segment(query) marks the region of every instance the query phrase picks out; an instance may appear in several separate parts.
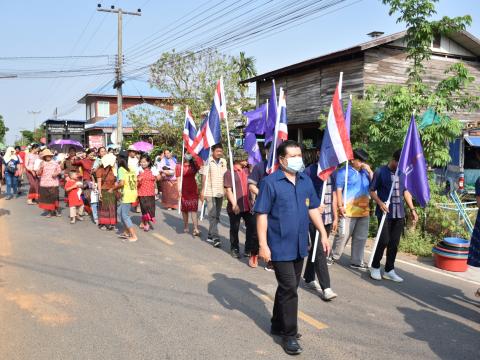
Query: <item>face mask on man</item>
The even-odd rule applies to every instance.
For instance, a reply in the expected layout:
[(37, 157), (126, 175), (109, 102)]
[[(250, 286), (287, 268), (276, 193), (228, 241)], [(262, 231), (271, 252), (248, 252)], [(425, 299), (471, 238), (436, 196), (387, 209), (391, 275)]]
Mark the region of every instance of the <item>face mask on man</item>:
[(185, 154), (185, 158), (187, 161), (191, 161), (192, 159), (192, 155), (190, 154)]
[(303, 171), (305, 168), (302, 157), (292, 157), (287, 159), (287, 163), (286, 170), (287, 171), (291, 173), (303, 172)]

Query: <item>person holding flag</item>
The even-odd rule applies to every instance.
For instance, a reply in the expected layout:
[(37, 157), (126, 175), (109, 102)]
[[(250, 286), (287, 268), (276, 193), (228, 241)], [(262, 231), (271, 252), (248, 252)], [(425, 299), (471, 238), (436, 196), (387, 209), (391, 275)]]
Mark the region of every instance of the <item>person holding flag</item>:
[[(380, 225), (383, 214), (387, 214), (387, 218), (380, 234), (380, 238), (374, 254), (373, 260), (370, 270), (370, 277), (375, 280), (382, 280), (380, 265), (385, 249), (387, 249), (387, 256), (383, 278), (397, 282), (401, 282), (404, 280), (397, 275), (394, 269), (394, 264), (401, 236), (403, 232), (405, 224), (405, 211), (402, 196), (403, 196), (411, 212), (414, 224), (418, 221), (418, 216), (415, 210), (410, 192), (405, 188), (403, 183), (397, 178), (396, 173), (401, 154), (401, 150), (396, 150), (388, 164), (380, 167), (375, 171), (372, 182), (370, 186), (370, 193), (371, 197), (377, 204), (375, 213)], [(393, 190), (389, 206), (386, 205), (390, 191), (393, 186)]]
[(287, 113), (286, 100), (286, 96), (283, 88), (280, 88), (276, 123), (275, 128), (275, 132), (274, 137), (272, 141), (272, 148), (270, 152), (269, 151), (269, 156), (266, 171), (269, 174), (277, 170), (278, 166), (277, 148), (285, 141), (288, 139)]
[[(345, 232), (334, 240), (331, 262), (338, 260), (341, 256), (348, 241), (352, 237), (351, 261), (350, 266), (355, 269), (366, 271), (367, 267), (364, 261), (364, 249), (368, 236), (370, 212), (369, 204), (370, 184), (373, 174), (372, 170), (366, 162), (368, 159), (368, 153), (362, 149), (355, 149), (353, 152), (353, 158), (348, 165), (348, 175), (347, 184), (345, 181), (345, 175), (346, 167), (339, 169), (336, 178), (336, 183), (337, 199), (340, 216), (344, 218)], [(348, 192), (345, 203), (343, 195), (344, 190), (348, 185)]]

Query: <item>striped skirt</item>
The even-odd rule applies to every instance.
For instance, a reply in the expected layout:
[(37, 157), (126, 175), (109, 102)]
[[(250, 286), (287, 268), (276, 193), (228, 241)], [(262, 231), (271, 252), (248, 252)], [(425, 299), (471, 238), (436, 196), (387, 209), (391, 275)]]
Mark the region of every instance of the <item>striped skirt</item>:
[(27, 198), (30, 200), (38, 200), (39, 196), (39, 179), (31, 173), (27, 171), (26, 174), (30, 186)]
[(59, 207), (59, 186), (49, 187), (45, 187), (39, 186), (39, 208), (48, 211), (56, 211)]
[(102, 199), (99, 203), (98, 208), (98, 219), (100, 225), (115, 225), (117, 222), (117, 201), (114, 193), (111, 193), (106, 190), (102, 190)]
[(139, 201), (142, 215), (142, 221), (148, 221), (155, 222), (155, 196), (140, 196), (138, 197)]

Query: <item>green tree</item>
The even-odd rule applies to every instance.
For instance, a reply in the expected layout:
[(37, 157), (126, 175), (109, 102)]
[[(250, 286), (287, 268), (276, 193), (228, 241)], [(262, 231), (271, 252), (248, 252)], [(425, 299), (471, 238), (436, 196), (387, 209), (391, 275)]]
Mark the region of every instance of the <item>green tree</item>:
[[(212, 102), (217, 80), (223, 77), (229, 124), (231, 135), (234, 129), (234, 123), (241, 119), (241, 111), (252, 107), (252, 101), (244, 96), (243, 89), (239, 82), (242, 76), (254, 70), (253, 59), (243, 56), (241, 60), (222, 54), (215, 50), (207, 50), (209, 51), (178, 53), (174, 51), (162, 54), (160, 58), (151, 68), (150, 83), (160, 90), (169, 93), (174, 99), (174, 104), (179, 105), (180, 110), (175, 112), (172, 125), (164, 124), (158, 130), (175, 139), (174, 145), (180, 148), (182, 142), (181, 131), (183, 127), (185, 106), (188, 106), (198, 125), (201, 120), (210, 109)], [(225, 140), (225, 127), (222, 127), (223, 136)], [(239, 67), (239, 62), (243, 64), (244, 68)]]
[(2, 115), (0, 115), (0, 142), (4, 142), (4, 139), (6, 134), (9, 130), (5, 125), (5, 123)]
[(428, 163), (433, 166), (445, 166), (450, 160), (447, 144), (461, 133), (462, 127), (460, 122), (454, 115), (459, 112), (470, 111), (479, 107), (479, 97), (471, 95), (469, 90), (474, 80), (468, 70), (463, 63), (457, 63), (451, 66), (445, 73), (445, 78), (434, 86), (427, 86), (422, 79), (425, 74), (425, 67), (432, 54), (431, 49), (432, 40), (436, 34), (447, 35), (457, 31), (464, 30), (471, 22), (471, 17), (467, 16), (451, 18), (445, 17), (435, 22), (428, 19), (436, 13), (434, 3), (439, 0), (381, 0), (385, 4), (390, 5), (390, 14), (400, 13), (397, 22), (403, 22), (408, 26), (405, 39), (407, 47), (407, 57), (410, 65), (407, 71), (408, 80), (406, 85), (388, 85), (380, 88), (374, 87), (367, 89), (367, 98), (378, 104), (376, 120), (370, 122), (369, 134), (371, 138), (371, 143), (377, 147), (369, 150), (380, 155), (383, 148), (383, 159), (377, 160), (386, 160), (392, 151), (402, 146), (411, 115), (414, 111), (418, 115), (430, 108), (434, 109), (440, 121), (420, 130), (426, 158)]
[[(255, 65), (256, 61), (254, 57), (246, 57), (245, 52), (241, 51), (239, 56), (233, 59), (234, 64), (237, 69), (238, 74), (238, 78), (241, 82), (257, 75), (257, 71)], [(240, 91), (242, 96), (244, 96), (245, 92), (248, 88), (248, 84), (240, 84)]]

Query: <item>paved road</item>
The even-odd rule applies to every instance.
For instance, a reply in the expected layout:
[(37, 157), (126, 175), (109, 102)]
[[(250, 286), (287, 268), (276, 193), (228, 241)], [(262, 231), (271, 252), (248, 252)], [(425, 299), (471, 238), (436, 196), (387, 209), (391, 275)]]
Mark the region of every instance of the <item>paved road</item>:
[[(176, 212), (159, 210), (158, 223), (154, 232), (140, 234), (140, 240), (135, 244), (123, 243), (112, 233), (102, 232), (89, 222), (70, 225), (66, 217), (51, 219), (41, 218), (39, 208), (26, 205), (22, 198), (10, 201), (0, 200), (0, 359), (46, 359), (276, 359), (288, 357), (268, 332), (275, 285), (274, 275), (260, 268), (249, 269), (245, 260), (239, 261), (227, 255), (227, 240), (223, 240), (223, 250), (215, 249), (205, 242), (182, 233), (182, 225)], [(331, 303), (322, 302), (316, 295), (300, 289), (300, 330), (303, 334), (304, 359), (478, 359), (480, 348), (480, 302), (473, 295), (476, 284), (402, 264), (398, 265), (398, 272), (407, 280), (402, 284), (369, 281), (367, 275), (337, 264), (331, 268), (333, 287), (340, 297)], [(221, 227), (222, 235), (227, 236), (227, 228)]]

